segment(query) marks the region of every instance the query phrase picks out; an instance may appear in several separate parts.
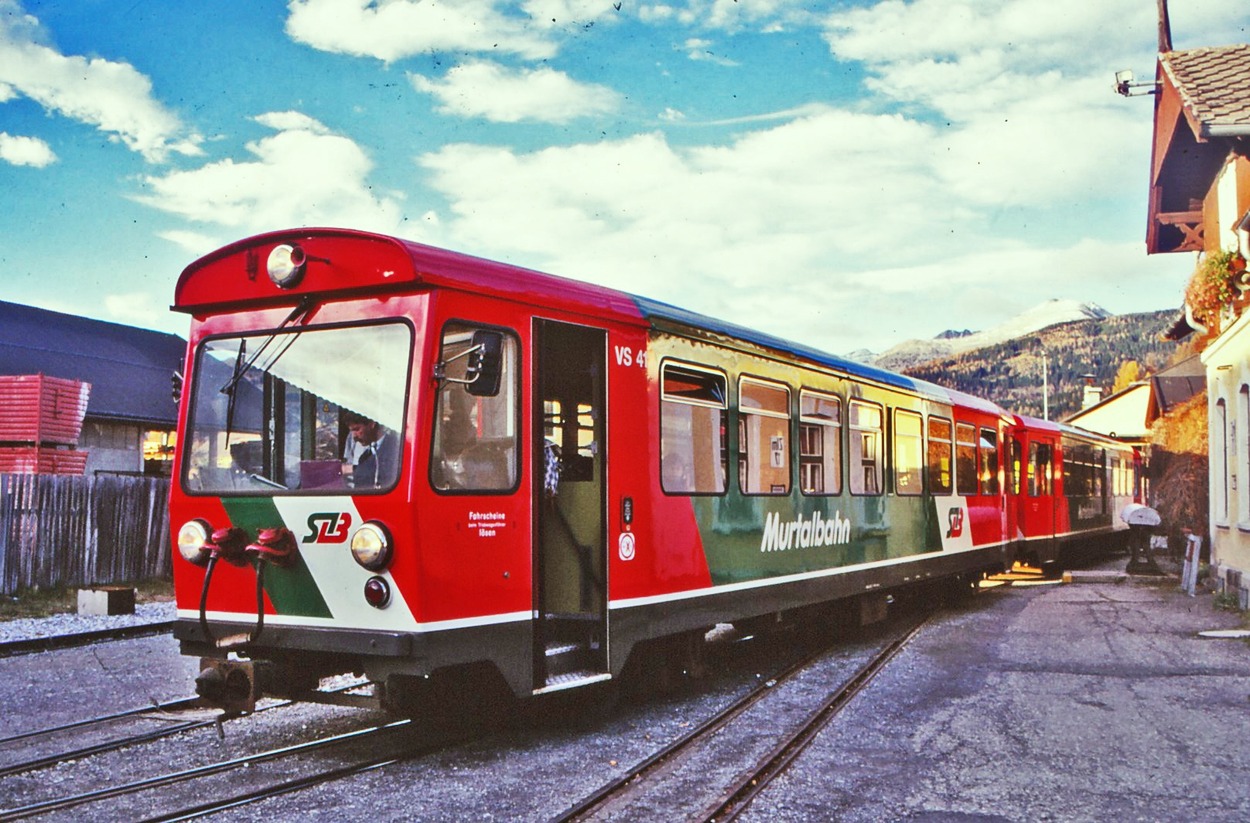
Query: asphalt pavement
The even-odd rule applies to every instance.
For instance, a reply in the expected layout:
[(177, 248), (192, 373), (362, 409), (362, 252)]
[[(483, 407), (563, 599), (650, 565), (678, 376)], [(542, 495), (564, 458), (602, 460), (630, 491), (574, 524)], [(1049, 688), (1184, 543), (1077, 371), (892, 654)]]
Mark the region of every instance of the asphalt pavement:
[[(1178, 579), (1078, 573), (1071, 583), (1000, 589), (938, 616), (801, 756), (796, 767), (757, 798), (745, 819), (774, 823), (786, 820), (893, 821), (1250, 821), (1250, 646), (1245, 639), (1209, 639), (1200, 632), (1240, 627), (1241, 615), (1216, 609), (1209, 592), (1191, 598), (1179, 590)], [(1103, 570), (1123, 569), (1123, 559), (1104, 565)]]

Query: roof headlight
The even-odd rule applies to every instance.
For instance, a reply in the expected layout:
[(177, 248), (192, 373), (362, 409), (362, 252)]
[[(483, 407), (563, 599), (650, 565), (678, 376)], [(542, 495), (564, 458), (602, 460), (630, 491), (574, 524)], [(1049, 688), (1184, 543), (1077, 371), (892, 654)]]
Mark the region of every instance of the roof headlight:
[(392, 540), (388, 530), (381, 524), (375, 521), (366, 521), (352, 534), (350, 546), (353, 557), (357, 563), (367, 570), (375, 572), (381, 571), (389, 565), (393, 554)]
[(297, 245), (282, 244), (273, 248), (267, 259), (267, 272), (271, 281), (280, 288), (287, 289), (295, 287), (301, 280), (306, 270), (308, 258), (303, 249)]
[(187, 522), (181, 527), (177, 535), (177, 545), (179, 553), (184, 559), (196, 565), (203, 566), (207, 565), (212, 550), (209, 545), (210, 529), (206, 521), (195, 519)]

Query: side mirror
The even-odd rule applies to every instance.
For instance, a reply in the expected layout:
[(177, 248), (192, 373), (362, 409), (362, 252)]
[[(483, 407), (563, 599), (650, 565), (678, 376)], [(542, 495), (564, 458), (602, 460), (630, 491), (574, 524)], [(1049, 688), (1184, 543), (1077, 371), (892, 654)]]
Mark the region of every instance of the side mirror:
[(492, 397), (498, 395), (500, 389), (503, 365), (503, 333), (496, 331), (478, 330), (473, 333), (470, 359), (466, 373), (467, 378), (466, 390), (470, 395), (482, 397)]

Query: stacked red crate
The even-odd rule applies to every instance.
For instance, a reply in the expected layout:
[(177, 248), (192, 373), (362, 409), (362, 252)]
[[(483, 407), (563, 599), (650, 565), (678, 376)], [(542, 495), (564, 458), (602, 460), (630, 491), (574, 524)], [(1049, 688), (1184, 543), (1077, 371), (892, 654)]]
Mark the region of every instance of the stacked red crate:
[(90, 383), (37, 374), (33, 375), (0, 376), (0, 473), (83, 474), (88, 453), (76, 449), (89, 399)]

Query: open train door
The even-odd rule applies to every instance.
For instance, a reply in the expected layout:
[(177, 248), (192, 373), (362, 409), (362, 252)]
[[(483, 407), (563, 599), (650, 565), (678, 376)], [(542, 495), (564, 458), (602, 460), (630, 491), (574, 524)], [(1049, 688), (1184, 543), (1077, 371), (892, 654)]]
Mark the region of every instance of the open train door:
[(606, 331), (536, 318), (534, 330), (535, 371), (534, 424), (535, 529), (533, 575), (535, 625), (534, 674), (536, 691), (562, 688), (607, 675), (606, 484)]

